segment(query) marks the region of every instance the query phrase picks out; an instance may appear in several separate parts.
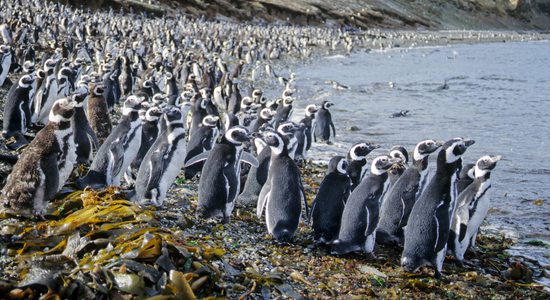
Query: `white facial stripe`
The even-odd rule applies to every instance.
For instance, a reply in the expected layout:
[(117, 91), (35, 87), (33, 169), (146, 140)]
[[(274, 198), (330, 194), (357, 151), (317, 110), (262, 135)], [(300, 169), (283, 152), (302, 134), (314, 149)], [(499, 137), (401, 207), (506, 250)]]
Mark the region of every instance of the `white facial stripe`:
[(279, 136), (276, 134), (272, 133), (268, 133), (268, 136), (276, 138), (278, 141), (277, 146), (270, 146), (273, 153), (277, 155), (279, 155), (283, 152), (284, 148), (284, 143), (280, 136)]
[(364, 158), (367, 156), (360, 156), (355, 153), (356, 152), (355, 150), (359, 147), (364, 147), (368, 146), (364, 143), (360, 143), (352, 147), (350, 151), (350, 156), (352, 160), (359, 160)]
[(373, 161), (371, 165), (371, 169), (370, 170), (372, 174), (376, 175), (380, 175), (386, 172), (388, 170), (382, 170), (377, 168), (376, 166), (377, 162), (384, 159), (385, 157), (387, 160), (387, 157), (383, 156), (379, 156), (381, 157), (376, 157)]
[(405, 157), (404, 156), (401, 152), (402, 151), (396, 150), (394, 150), (390, 152), (390, 157), (402, 159), (400, 160), (405, 161)]
[(230, 142), (234, 144), (241, 144), (241, 142), (234, 139), (232, 136), (234, 132), (244, 132), (242, 133), (246, 134), (246, 132), (244, 129), (240, 128), (233, 128), (229, 130), (228, 130), (225, 135), (226, 139)]
[(450, 147), (446, 149), (446, 162), (448, 163), (452, 163), (456, 161), (460, 158), (460, 155), (458, 155), (458, 156), (453, 153), (454, 148), (460, 145), (464, 145), (464, 142), (461, 140), (453, 143)]
[(337, 171), (342, 174), (346, 174), (346, 169), (345, 171), (344, 165), (346, 161), (345, 159), (342, 159), (338, 162), (337, 167)]

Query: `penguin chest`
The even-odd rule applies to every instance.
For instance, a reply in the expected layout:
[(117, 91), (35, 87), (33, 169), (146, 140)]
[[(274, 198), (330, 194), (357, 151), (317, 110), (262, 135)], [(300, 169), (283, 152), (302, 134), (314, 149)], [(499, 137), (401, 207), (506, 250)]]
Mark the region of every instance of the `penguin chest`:
[(73, 132), (69, 128), (68, 133), (63, 133), (58, 136), (56, 135), (61, 151), (58, 158), (59, 182), (58, 191), (65, 183), (65, 182), (69, 177), (72, 171), (77, 158), (76, 149), (76, 144), (74, 140)]
[[(160, 195), (162, 200), (164, 199), (168, 190), (180, 172), (184, 164), (184, 160), (180, 158), (185, 156), (185, 142), (182, 137), (179, 141), (171, 145), (167, 152), (163, 155), (161, 164), (168, 165), (162, 176), (158, 187), (160, 191)], [(155, 170), (151, 170), (152, 173)], [(159, 205), (163, 203), (161, 202)]]

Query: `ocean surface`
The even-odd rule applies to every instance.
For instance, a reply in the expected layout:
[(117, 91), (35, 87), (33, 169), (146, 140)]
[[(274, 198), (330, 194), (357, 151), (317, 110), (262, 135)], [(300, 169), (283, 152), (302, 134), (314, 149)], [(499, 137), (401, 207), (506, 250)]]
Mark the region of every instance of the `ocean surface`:
[[(463, 158), (465, 163), (474, 162), (483, 155), (502, 155), (503, 159), (492, 173), (492, 188), (488, 194), (491, 198), (492, 206), (482, 231), (503, 234), (519, 241), (509, 252), (537, 260), (543, 265), (550, 265), (550, 247), (531, 246), (528, 242), (534, 240), (543, 241), (550, 245), (550, 41), (499, 43), (416, 48), (363, 51), (348, 56), (338, 55), (318, 59), (295, 68), (298, 100), (292, 119), (299, 120), (303, 115), (303, 108), (310, 103), (320, 104), (325, 99), (335, 103), (331, 110), (337, 133), (333, 145), (315, 145), (308, 158), (325, 161), (336, 154), (344, 154), (351, 144), (362, 141), (378, 143), (383, 147), (368, 156), (372, 159), (377, 154), (386, 153), (393, 145), (400, 144), (412, 151), (417, 142), (429, 138), (444, 140), (459, 136), (475, 139), (476, 143), (468, 149)], [(334, 80), (350, 88), (345, 90), (334, 89), (326, 80)], [(407, 117), (391, 118), (392, 114), (401, 110), (410, 110)], [(435, 162), (432, 158), (430, 168), (435, 169)], [(442, 88), (446, 80), (449, 88)]]

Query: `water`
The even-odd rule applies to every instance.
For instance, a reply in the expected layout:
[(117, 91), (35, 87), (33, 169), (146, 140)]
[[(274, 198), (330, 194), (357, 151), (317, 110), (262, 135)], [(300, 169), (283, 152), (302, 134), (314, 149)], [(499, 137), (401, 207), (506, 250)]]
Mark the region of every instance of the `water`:
[[(512, 249), (513, 253), (536, 259), (543, 265), (550, 265), (550, 251), (542, 247), (527, 246), (526, 241), (539, 240), (550, 242), (550, 41), (537, 42), (458, 45), (412, 49), (398, 49), (324, 58), (294, 70), (298, 77), (298, 108), (303, 108), (307, 104), (330, 100), (336, 104), (331, 110), (337, 131), (334, 145), (328, 146), (315, 145), (310, 157), (326, 160), (336, 153), (343, 154), (351, 144), (360, 141), (371, 141), (384, 146), (376, 153), (383, 153), (396, 144), (402, 144), (411, 151), (418, 141), (429, 138), (444, 140), (459, 136), (476, 139), (476, 144), (468, 149), (463, 162), (473, 162), (483, 155), (500, 155), (504, 157), (492, 174), (491, 200), (494, 208), (489, 213), (485, 230), (496, 230), (518, 238), (520, 243)], [(350, 87), (348, 90), (334, 90), (325, 80), (335, 80)], [(391, 118), (392, 113), (410, 109), (409, 117)], [(300, 119), (304, 110), (296, 109), (293, 119)], [(448, 89), (441, 89), (444, 80), (448, 80)], [(360, 127), (358, 131), (349, 131), (350, 126)]]

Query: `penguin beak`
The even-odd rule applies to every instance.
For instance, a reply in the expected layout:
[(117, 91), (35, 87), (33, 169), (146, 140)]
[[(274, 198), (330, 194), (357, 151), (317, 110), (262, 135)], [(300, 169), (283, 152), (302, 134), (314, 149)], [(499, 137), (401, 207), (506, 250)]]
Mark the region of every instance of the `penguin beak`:
[(464, 139), (464, 143), (466, 147), (468, 147), (474, 144), (475, 142), (475, 140), (468, 139)]

